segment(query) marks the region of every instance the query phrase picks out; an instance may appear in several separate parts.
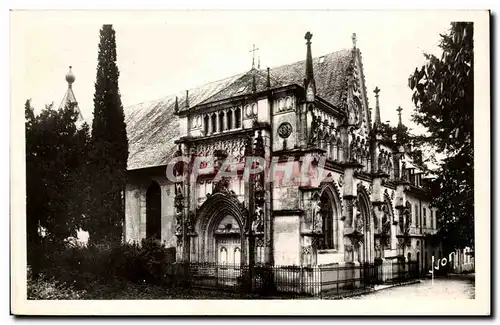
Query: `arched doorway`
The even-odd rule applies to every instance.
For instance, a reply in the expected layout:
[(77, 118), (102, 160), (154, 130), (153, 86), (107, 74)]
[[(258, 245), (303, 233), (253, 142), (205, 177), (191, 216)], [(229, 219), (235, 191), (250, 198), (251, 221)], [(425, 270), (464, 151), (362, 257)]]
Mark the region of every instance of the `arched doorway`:
[(195, 228), (199, 238), (193, 238), (195, 247), (193, 247), (197, 253), (196, 260), (200, 262), (217, 263), (238, 264), (246, 262), (246, 242), (244, 242), (244, 227), (247, 213), (246, 210), (236, 197), (230, 193), (217, 193), (211, 195), (202, 205), (197, 213), (197, 219)]
[(147, 190), (146, 195), (146, 238), (151, 239), (161, 240), (161, 188), (157, 182), (153, 181)]
[(230, 215), (224, 215), (213, 231), (215, 239), (214, 243), (215, 247), (214, 248), (217, 253), (216, 260), (217, 264), (225, 264), (239, 266), (241, 263), (241, 230), (234, 216)]

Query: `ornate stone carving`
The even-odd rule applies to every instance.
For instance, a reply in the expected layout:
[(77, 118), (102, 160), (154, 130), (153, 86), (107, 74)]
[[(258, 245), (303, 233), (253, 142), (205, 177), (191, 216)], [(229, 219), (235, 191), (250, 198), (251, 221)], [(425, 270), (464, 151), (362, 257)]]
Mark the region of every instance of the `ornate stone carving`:
[(214, 153), (215, 150), (222, 150), (230, 157), (236, 160), (236, 162), (244, 162), (245, 140), (247, 139), (242, 137), (238, 138), (226, 140), (219, 140), (211, 142), (206, 142), (198, 144), (194, 149), (195, 155), (203, 157), (211, 158), (215, 156)]
[(182, 194), (182, 192), (178, 192), (175, 197), (174, 199), (174, 203), (176, 220), (176, 235), (178, 236), (182, 235), (183, 229), (183, 218), (184, 202), (184, 198)]
[[(213, 193), (211, 194), (221, 193), (230, 194), (236, 196), (236, 193), (233, 191), (228, 189), (229, 187), (230, 178), (226, 177), (222, 177), (221, 179), (214, 184), (213, 189)], [(207, 198), (209, 195), (210, 194), (207, 194)]]
[(280, 124), (277, 131), (279, 136), (284, 139), (288, 138), (291, 134), (293, 129), (291, 124), (288, 122), (284, 122)]
[(182, 219), (182, 212), (176, 212), (176, 229), (175, 234), (178, 236), (182, 235), (182, 224), (183, 226)]
[(195, 215), (193, 211), (190, 211), (186, 220), (186, 230), (187, 234), (194, 234), (194, 229)]

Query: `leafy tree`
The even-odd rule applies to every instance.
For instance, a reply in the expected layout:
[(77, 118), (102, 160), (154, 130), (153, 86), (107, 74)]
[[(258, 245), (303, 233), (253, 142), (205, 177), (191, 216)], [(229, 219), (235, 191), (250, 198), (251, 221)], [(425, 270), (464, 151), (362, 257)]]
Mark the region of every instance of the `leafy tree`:
[(100, 38), (94, 100), (94, 115), (92, 129), (92, 148), (90, 156), (93, 178), (91, 192), (91, 212), (87, 221), (87, 227), (91, 240), (95, 242), (108, 241), (116, 242), (121, 240), (123, 216), (124, 216), (123, 193), (126, 181), (126, 170), (128, 155), (128, 143), (123, 109), (118, 84), (119, 72), (116, 63), (116, 47), (115, 32), (111, 25), (104, 25), (100, 31)]
[(380, 126), (380, 131), (383, 137), (386, 139), (395, 141), (397, 136), (401, 136), (400, 142), (404, 143), (408, 143), (412, 140), (413, 136), (411, 135), (409, 131), (411, 131), (405, 125), (401, 125), (401, 131), (400, 131), (398, 126), (394, 127), (387, 123), (381, 123)]
[(427, 170), (426, 161), (423, 156), (423, 151), (420, 149), (416, 149), (421, 142), (420, 137), (415, 135), (411, 133), (409, 128), (404, 125), (394, 127), (387, 123), (380, 123), (380, 132), (383, 138), (387, 140), (395, 141), (399, 137), (401, 143), (410, 144), (413, 149), (408, 153), (413, 160), (413, 162), (422, 168), (422, 169)]
[(44, 242), (61, 246), (69, 236), (76, 236), (76, 231), (82, 226), (82, 215), (85, 213), (82, 194), (78, 189), (85, 183), (80, 169), (86, 164), (89, 141), (88, 125), (84, 124), (79, 130), (76, 126), (78, 115), (73, 104), (58, 110), (52, 109), (52, 105), (48, 105), (40, 114), (36, 116), (29, 100), (25, 104), (26, 149), (27, 229), (28, 263), (33, 266), (36, 275), (36, 263), (40, 261), (41, 237), (38, 230), (45, 229)]
[(445, 156), (438, 169), (435, 173), (437, 177), (431, 185), (432, 189), (433, 205), (438, 208), (440, 215), (439, 226), (441, 235), (448, 249), (462, 247), (474, 244), (474, 206), (473, 195), (474, 191), (473, 166), (474, 149), (473, 144), (474, 75), (473, 56), (473, 24), (465, 22), (456, 22), (451, 24), (449, 32), (441, 37), (440, 47), (443, 51), (440, 58), (430, 54), (425, 55), (426, 63), (419, 69), (417, 67), (409, 79), (409, 87), (414, 91), (412, 99), (416, 107), (415, 112), (412, 117), (414, 121), (427, 129), (427, 134), (421, 137), (420, 140), (435, 147), (436, 152)]

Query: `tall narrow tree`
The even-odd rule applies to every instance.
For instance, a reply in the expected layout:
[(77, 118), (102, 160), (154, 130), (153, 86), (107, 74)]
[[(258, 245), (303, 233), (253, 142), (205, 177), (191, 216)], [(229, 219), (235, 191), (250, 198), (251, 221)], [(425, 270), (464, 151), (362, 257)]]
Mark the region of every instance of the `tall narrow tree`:
[(93, 172), (91, 212), (88, 217), (87, 225), (90, 235), (90, 240), (94, 242), (111, 241), (115, 242), (121, 240), (123, 218), (124, 214), (123, 195), (126, 179), (126, 170), (128, 155), (128, 143), (122, 103), (118, 85), (119, 73), (116, 63), (117, 54), (116, 49), (115, 31), (111, 25), (104, 25), (100, 31), (100, 38), (94, 100), (94, 115), (92, 129), (92, 148), (90, 157)]

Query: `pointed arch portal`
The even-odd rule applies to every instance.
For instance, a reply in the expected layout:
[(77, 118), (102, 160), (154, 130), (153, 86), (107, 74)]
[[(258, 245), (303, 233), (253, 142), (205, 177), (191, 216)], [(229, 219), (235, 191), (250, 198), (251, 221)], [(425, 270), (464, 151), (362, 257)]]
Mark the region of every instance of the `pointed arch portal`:
[(225, 193), (217, 193), (211, 195), (202, 205), (197, 213), (196, 232), (199, 235), (195, 244), (197, 253), (193, 258), (199, 262), (204, 262), (224, 264), (224, 263), (238, 265), (244, 262), (246, 254), (246, 248), (244, 244), (244, 209), (236, 197)]

